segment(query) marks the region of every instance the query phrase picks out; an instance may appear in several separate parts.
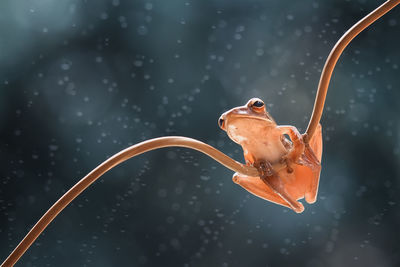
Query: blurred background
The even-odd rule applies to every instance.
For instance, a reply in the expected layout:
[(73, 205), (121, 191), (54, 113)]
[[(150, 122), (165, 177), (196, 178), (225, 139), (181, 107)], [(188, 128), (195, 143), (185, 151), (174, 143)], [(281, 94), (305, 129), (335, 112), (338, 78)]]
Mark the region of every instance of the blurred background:
[[(168, 0), (125, 1), (111, 0), (86, 1), (82, 0), (35, 0), (31, 1), (1, 1), (0, 9), (0, 261), (4, 260), (47, 209), (68, 189), (105, 159), (124, 148), (150, 138), (169, 135), (180, 135), (199, 139), (243, 162), (242, 150), (217, 127), (217, 118), (226, 110), (243, 104), (252, 97), (261, 97), (278, 124), (291, 124), (304, 131), (308, 123), (321, 70), (332, 47), (344, 32), (383, 1), (367, 0), (308, 0), (298, 1), (258, 0)], [(299, 214), (253, 196), (231, 181), (232, 172), (198, 152), (180, 148), (168, 148), (147, 153), (118, 166), (106, 174), (63, 211), (20, 260), (17, 266), (377, 266), (399, 266), (400, 180), (400, 7), (397, 7), (356, 38), (341, 57), (334, 72), (322, 121), (324, 133), (324, 154), (318, 201), (313, 205), (305, 204), (305, 213)]]

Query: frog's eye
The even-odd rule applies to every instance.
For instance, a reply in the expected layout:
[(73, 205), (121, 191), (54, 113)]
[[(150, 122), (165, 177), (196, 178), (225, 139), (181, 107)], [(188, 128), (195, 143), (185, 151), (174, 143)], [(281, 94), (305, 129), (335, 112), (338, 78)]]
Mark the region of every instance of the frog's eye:
[(260, 108), (264, 106), (264, 103), (261, 101), (258, 100), (256, 101), (252, 104), (252, 107)]

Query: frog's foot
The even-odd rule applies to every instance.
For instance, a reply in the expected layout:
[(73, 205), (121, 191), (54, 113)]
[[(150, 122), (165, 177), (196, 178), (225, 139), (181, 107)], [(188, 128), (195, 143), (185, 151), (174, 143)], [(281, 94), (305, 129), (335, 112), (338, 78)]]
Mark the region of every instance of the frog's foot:
[(239, 185), (245, 189), (252, 194), (265, 200), (281, 205), (291, 208), (287, 201), (286, 201), (280, 196), (276, 193), (258, 177), (254, 177), (246, 176), (241, 174), (235, 173), (232, 178), (233, 182)]
[(267, 177), (274, 175), (276, 173), (271, 164), (267, 161), (259, 161), (254, 163), (254, 167), (256, 167), (259, 171), (261, 176), (269, 176)]

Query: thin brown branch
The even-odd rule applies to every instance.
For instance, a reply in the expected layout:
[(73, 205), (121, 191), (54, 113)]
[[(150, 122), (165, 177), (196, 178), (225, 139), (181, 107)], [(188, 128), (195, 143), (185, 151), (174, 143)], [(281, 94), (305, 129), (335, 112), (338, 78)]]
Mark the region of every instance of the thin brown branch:
[(311, 118), (308, 127), (304, 136), (304, 141), (307, 142), (311, 139), (320, 120), (322, 115), (327, 92), (331, 77), (335, 66), (337, 62), (343, 51), (347, 46), (357, 35), (374, 22), (400, 3), (400, 0), (389, 0), (380, 6), (358, 22), (345, 33), (334, 46), (329, 55), (324, 66), (319, 83), (317, 93)]
[[(132, 146), (116, 154), (99, 165), (86, 176), (77, 183), (56, 202), (39, 220), (9, 256), (2, 264), (1, 267), (6, 267), (13, 266), (32, 244), (45, 229), (68, 204), (78, 196), (87, 188), (100, 177), (109, 170), (121, 163), (133, 157), (155, 149), (167, 147), (183, 147), (193, 149), (201, 152), (209, 156), (226, 167), (234, 171), (242, 174), (256, 177), (259, 175), (257, 169), (253, 167), (244, 165), (234, 160), (220, 151), (209, 145), (192, 138), (173, 136), (168, 137), (162, 137), (148, 140)], [(273, 166), (276, 170), (285, 166), (278, 164)]]

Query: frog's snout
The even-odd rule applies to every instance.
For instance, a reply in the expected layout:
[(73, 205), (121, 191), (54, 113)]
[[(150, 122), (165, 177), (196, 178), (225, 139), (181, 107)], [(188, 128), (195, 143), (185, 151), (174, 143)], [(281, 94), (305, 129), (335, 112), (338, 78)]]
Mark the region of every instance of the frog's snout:
[(225, 130), (225, 116), (223, 115), (222, 114), (218, 121), (218, 123), (219, 127), (223, 130)]

